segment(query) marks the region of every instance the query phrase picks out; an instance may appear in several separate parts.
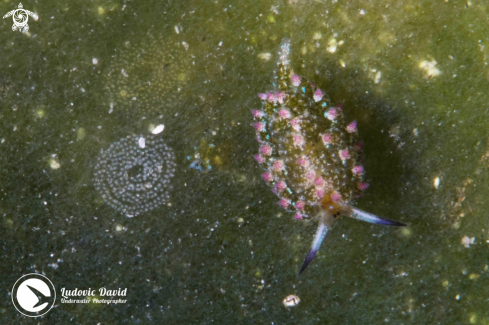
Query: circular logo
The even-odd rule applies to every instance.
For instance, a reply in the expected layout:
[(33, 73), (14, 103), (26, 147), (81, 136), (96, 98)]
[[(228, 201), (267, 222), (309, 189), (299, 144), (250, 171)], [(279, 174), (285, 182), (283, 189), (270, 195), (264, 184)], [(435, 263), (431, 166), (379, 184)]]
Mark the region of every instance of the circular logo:
[(38, 317), (47, 313), (54, 305), (56, 298), (56, 294), (55, 287), (49, 279), (41, 274), (32, 273), (23, 276), (17, 280), (12, 289), (12, 300), (15, 307), (22, 314), (29, 317)]

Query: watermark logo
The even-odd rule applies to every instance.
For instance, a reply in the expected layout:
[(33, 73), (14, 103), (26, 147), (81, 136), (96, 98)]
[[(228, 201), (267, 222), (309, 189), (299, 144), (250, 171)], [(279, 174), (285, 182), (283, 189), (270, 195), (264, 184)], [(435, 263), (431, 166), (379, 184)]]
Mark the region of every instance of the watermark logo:
[(38, 20), (38, 16), (37, 13), (32, 12), (28, 10), (23, 9), (23, 5), (19, 2), (18, 8), (9, 12), (3, 16), (4, 19), (7, 18), (11, 16), (13, 17), (13, 21), (12, 30), (14, 31), (18, 30), (21, 32), (26, 32), (29, 30), (28, 21), (28, 16), (30, 16), (36, 21)]
[(17, 310), (24, 315), (30, 317), (38, 317), (47, 313), (53, 306), (56, 300), (56, 294), (55, 287), (49, 279), (41, 274), (32, 273), (23, 276), (17, 280), (13, 287), (11, 296), (14, 305)]

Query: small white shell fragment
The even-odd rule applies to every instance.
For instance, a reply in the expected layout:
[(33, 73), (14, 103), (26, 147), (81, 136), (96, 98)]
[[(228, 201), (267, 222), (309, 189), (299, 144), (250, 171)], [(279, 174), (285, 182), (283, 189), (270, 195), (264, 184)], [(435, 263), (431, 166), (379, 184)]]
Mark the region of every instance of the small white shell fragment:
[(471, 238), (467, 236), (464, 236), (461, 241), (461, 244), (465, 246), (467, 248), (471, 247), (470, 246), (470, 244), (474, 244), (475, 240), (475, 237), (471, 237)]
[(262, 53), (258, 54), (258, 58), (263, 60), (268, 61), (270, 60), (272, 55), (270, 54), (272, 53), (268, 53), (268, 52), (266, 53)]
[(55, 158), (51, 158), (49, 161), (50, 168), (55, 169), (55, 170), (60, 168), (61, 165), (60, 164)]
[(95, 65), (99, 64), (98, 63), (98, 59), (97, 58), (93, 58), (92, 60), (92, 64)]
[(437, 177), (435, 177), (433, 181), (433, 186), (436, 188), (434, 189), (438, 189), (440, 184), (440, 179), (437, 175)]
[(189, 44), (184, 41), (182, 41), (182, 45), (184, 46), (185, 50), (188, 50), (189, 48)]
[(419, 62), (419, 68), (426, 71), (427, 77), (435, 77), (441, 74), (441, 72), (437, 67), (436, 69), (437, 62), (436, 60), (426, 61), (428, 60), (424, 60)]
[(140, 148), (145, 148), (145, 139), (142, 137), (140, 137), (138, 143)]
[(374, 83), (377, 84), (380, 82), (381, 76), (381, 71), (378, 71), (375, 75), (374, 79)]
[(298, 296), (294, 295), (288, 295), (283, 301), (284, 306), (287, 307), (293, 307), (298, 305), (300, 301), (300, 299)]
[(328, 42), (328, 46), (327, 46), (326, 50), (331, 53), (335, 53), (337, 49), (338, 44), (336, 39), (334, 38), (330, 38)]
[(158, 125), (150, 132), (153, 134), (157, 134), (161, 133), (164, 129), (164, 125), (162, 124)]

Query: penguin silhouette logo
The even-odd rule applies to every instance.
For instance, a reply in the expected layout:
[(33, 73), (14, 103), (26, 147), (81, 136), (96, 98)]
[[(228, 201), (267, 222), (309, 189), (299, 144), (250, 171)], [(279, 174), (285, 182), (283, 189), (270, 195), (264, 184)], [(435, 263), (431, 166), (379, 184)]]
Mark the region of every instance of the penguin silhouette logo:
[(47, 313), (53, 307), (56, 300), (56, 294), (55, 287), (49, 279), (43, 275), (35, 273), (27, 274), (18, 279), (14, 285), (11, 294), (13, 303), (16, 309), (25, 316), (32, 317), (38, 317)]

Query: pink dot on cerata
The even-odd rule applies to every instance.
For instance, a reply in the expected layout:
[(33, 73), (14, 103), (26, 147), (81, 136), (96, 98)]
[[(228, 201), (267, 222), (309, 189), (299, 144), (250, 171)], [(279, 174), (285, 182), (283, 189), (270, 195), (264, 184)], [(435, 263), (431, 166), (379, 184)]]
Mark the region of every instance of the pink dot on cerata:
[(281, 104), (283, 104), (284, 103), (286, 98), (286, 94), (283, 92), (278, 92), (276, 95), (277, 101)]
[(277, 191), (277, 192), (281, 192), (287, 188), (287, 184), (283, 181), (280, 181), (276, 183), (275, 187)]
[(296, 220), (303, 220), (303, 218), (302, 214), (298, 213), (296, 213), (294, 217)]
[(316, 193), (315, 193), (318, 198), (320, 198), (324, 197), (325, 193), (325, 192), (323, 188), (316, 188)]
[(337, 110), (335, 109), (337, 108), (332, 108), (328, 110), (326, 114), (327, 119), (332, 120), (330, 121), (334, 121), (336, 118), (338, 114)]
[(314, 180), (316, 176), (316, 172), (313, 170), (309, 170), (305, 173), (305, 177), (308, 181), (312, 181)]
[(272, 165), (273, 170), (278, 171), (279, 171), (283, 170), (285, 166), (283, 160), (275, 160)]
[(300, 119), (296, 117), (296, 118), (293, 119), (289, 122), (292, 128), (297, 131), (300, 131), (301, 127), (300, 123)]
[(340, 159), (344, 161), (345, 160), (349, 159), (350, 157), (350, 155), (347, 149), (342, 149), (344, 150), (340, 150), (339, 153)]
[(302, 157), (298, 159), (297, 162), (300, 166), (305, 167), (309, 166), (309, 161), (306, 157)]
[(331, 198), (333, 202), (337, 202), (341, 200), (342, 196), (341, 198), (341, 194), (335, 191), (335, 193), (334, 191), (331, 195)]
[(294, 146), (299, 147), (304, 145), (304, 137), (300, 134), (294, 134), (293, 137), (293, 142)]
[(266, 144), (262, 146), (259, 149), (260, 154), (267, 156), (270, 156), (272, 153), (272, 147), (270, 145)]
[(267, 97), (267, 101), (271, 103), (276, 103), (278, 99), (277, 98), (275, 94), (271, 93), (267, 93), (266, 95)]
[(322, 186), (324, 185), (324, 181), (322, 177), (320, 176), (321, 177), (317, 177), (314, 182), (316, 186)]
[(262, 178), (267, 182), (269, 182), (273, 181), (273, 174), (269, 171), (266, 172), (262, 174)]
[(322, 140), (325, 145), (331, 144), (333, 142), (332, 135), (327, 133), (323, 135), (322, 136)]
[(266, 162), (265, 158), (263, 156), (259, 155), (255, 155), (254, 158), (258, 163), (263, 164)]
[(253, 124), (254, 127), (257, 132), (264, 132), (265, 130), (265, 123), (263, 122), (258, 122)]
[(298, 87), (300, 85), (301, 81), (301, 77), (297, 75), (293, 75), (292, 78), (292, 84), (296, 87)]
[(323, 97), (324, 96), (323, 92), (319, 89), (317, 89), (314, 94), (313, 97), (313, 98), (315, 102), (319, 102)]
[(363, 174), (364, 170), (363, 166), (359, 165), (352, 168), (352, 173), (356, 175), (360, 175)]
[(295, 205), (295, 208), (298, 210), (303, 210), (305, 207), (305, 202), (303, 201), (297, 201)]
[(279, 201), (279, 205), (283, 207), (281, 208), (287, 209), (288, 205), (289, 206), (291, 202), (289, 199), (283, 198)]
[(256, 118), (261, 118), (265, 115), (263, 111), (257, 110), (252, 110), (253, 117)]
[(370, 186), (368, 185), (370, 184), (366, 183), (360, 182), (362, 183), (358, 183), (358, 185), (357, 185), (359, 189), (359, 190), (363, 191), (367, 189)]
[(291, 114), (289, 110), (287, 109), (281, 108), (283, 109), (280, 109), (278, 113), (279, 117), (283, 119), (287, 119), (291, 117)]
[(355, 121), (351, 122), (351, 123), (347, 125), (346, 130), (349, 133), (353, 133), (357, 132), (357, 121)]

